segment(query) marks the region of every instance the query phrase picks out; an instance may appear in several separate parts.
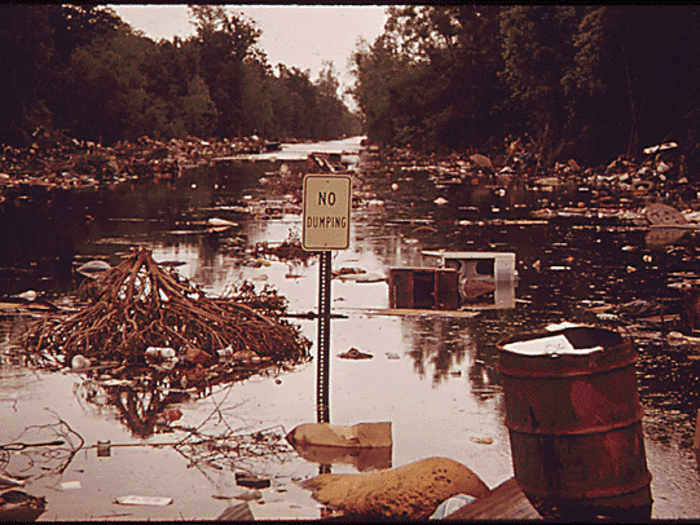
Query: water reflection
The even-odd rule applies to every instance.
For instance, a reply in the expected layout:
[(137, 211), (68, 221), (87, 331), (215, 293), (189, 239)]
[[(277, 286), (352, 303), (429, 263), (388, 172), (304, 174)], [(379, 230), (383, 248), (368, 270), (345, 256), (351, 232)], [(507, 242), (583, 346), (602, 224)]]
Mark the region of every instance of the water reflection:
[(147, 438), (156, 433), (171, 431), (169, 425), (179, 418), (176, 410), (168, 410), (173, 405), (189, 399), (191, 394), (183, 390), (171, 388), (167, 380), (143, 377), (138, 383), (134, 381), (113, 379), (100, 382), (90, 379), (85, 379), (74, 387), (74, 392), (76, 396), (94, 407), (98, 413), (107, 408), (111, 408), (115, 412), (117, 417), (131, 432), (135, 436), (141, 438)]
[[(47, 193), (39, 188), (23, 188), (24, 199), (9, 194), (7, 203), (0, 208), (0, 220), (7, 226), (4, 230), (4, 241), (0, 247), (0, 288), (10, 295), (31, 288), (63, 295), (73, 287), (71, 269), (74, 261), (80, 256), (107, 256), (113, 265), (120, 260), (114, 255), (125, 247), (160, 239), (173, 244), (188, 243), (200, 245), (201, 238), (169, 238), (164, 232), (187, 229), (197, 231), (203, 227), (191, 223), (207, 219), (209, 212), (200, 210), (237, 200), (243, 188), (256, 185), (258, 176), (262, 175), (262, 167), (254, 164), (230, 164), (224, 163), (185, 171), (176, 183), (153, 184), (144, 187), (124, 185), (104, 190), (95, 190)], [(231, 213), (225, 217), (234, 220), (242, 216)], [(210, 244), (209, 254), (217, 248)]]
[(414, 362), (414, 370), (419, 376), (424, 377), (432, 370), (432, 383), (435, 388), (452, 372), (462, 374), (457, 369), (461, 366), (468, 353), (473, 354), (475, 347), (468, 332), (459, 320), (447, 318), (423, 318), (417, 320), (403, 319), (402, 328), (411, 334), (411, 350), (409, 354)]
[(0, 446), (0, 472), (5, 479), (1, 482), (3, 486), (22, 486), (28, 480), (36, 481), (42, 479), (46, 479), (57, 483), (68, 468), (76, 454), (84, 446), (84, 440), (69, 424), (54, 413), (57, 422), (39, 425), (32, 425), (27, 427), (9, 443)]
[(346, 447), (324, 446), (311, 446), (313, 445), (302, 446), (296, 445), (295, 449), (300, 456), (309, 462), (318, 463), (322, 469), (322, 473), (329, 473), (332, 465), (340, 463), (354, 467), (361, 472), (370, 470), (387, 469), (392, 467), (392, 450), (390, 447), (374, 448), (359, 448), (351, 449)]

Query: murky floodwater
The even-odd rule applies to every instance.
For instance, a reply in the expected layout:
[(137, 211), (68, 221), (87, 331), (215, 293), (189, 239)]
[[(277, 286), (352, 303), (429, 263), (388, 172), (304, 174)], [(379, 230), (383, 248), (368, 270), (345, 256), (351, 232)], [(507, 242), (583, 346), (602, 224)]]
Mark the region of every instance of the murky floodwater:
[[(518, 276), (513, 309), (474, 309), (472, 317), (386, 316), (375, 311), (389, 307), (387, 282), (332, 281), (332, 310), (347, 317), (331, 320), (330, 420), (338, 424), (391, 420), (393, 427), (392, 466), (399, 466), (430, 456), (447, 456), (468, 466), (493, 488), (513, 475), (499, 376), (495, 366), (497, 340), (562, 320), (605, 323), (580, 307), (596, 300), (618, 305), (636, 298), (676, 300), (678, 294), (667, 284), (673, 275), (696, 270), (697, 234), (689, 233), (670, 247), (647, 248), (644, 230), (592, 215), (533, 221), (529, 213), (546, 199), (562, 206), (590, 201), (586, 187), (539, 193), (520, 185), (471, 187), (467, 184), (436, 184), (429, 170), (390, 169), (367, 162), (356, 167), (356, 187), (363, 200), (353, 211), (350, 249), (333, 254), (333, 269), (356, 268), (386, 276), (390, 267), (431, 266), (436, 260), (420, 254), (422, 250), (511, 251), (516, 254)], [(279, 242), (301, 233), (301, 218), (292, 195), (271, 195), (257, 180), (278, 176), (280, 164), (271, 159), (263, 163), (222, 162), (184, 175), (176, 184), (57, 195), (50, 200), (29, 192), (3, 205), (6, 239), (0, 251), (0, 282), (8, 295), (34, 288), (56, 297), (74, 290), (73, 263), (100, 257), (114, 264), (134, 245), (148, 245), (157, 261), (184, 261), (177, 271), (216, 296), (231, 283), (244, 279), (273, 286), (289, 300), (289, 312), (302, 313), (317, 309), (318, 269), (316, 256), (303, 265), (271, 260), (250, 266), (235, 248), (236, 243)], [(156, 434), (146, 442), (166, 444), (159, 448), (143, 446), (116, 409), (103, 401), (81, 374), (35, 372), (5, 362), (0, 369), (0, 442), (67, 440), (60, 453), (50, 447), (0, 454), (0, 468), (29, 476), (24, 490), (49, 502), (39, 520), (132, 519), (211, 519), (221, 514), (237, 490), (231, 469), (218, 469), (167, 444), (182, 439), (182, 432)], [(700, 363), (684, 349), (669, 345), (664, 333), (629, 324), (626, 329), (641, 351), (638, 366), (648, 464), (652, 474), (653, 518), (700, 518), (699, 476), (692, 443)], [(252, 432), (281, 426), (285, 431), (316, 419), (315, 362), (294, 369), (217, 388), (211, 396), (177, 404), (184, 416), (176, 423), (218, 435), (229, 430)], [(257, 518), (319, 517), (322, 509), (294, 482), (318, 474), (319, 466), (288, 451), (240, 461), (239, 468), (272, 478), (272, 487), (249, 505)], [(336, 143), (286, 148), (275, 157), (289, 163), (310, 150), (360, 152), (357, 139)], [(173, 497), (173, 504), (163, 507), (118, 506), (113, 500), (129, 494)], [(0, 326), (3, 351), (28, 319), (5, 315)], [(234, 221), (240, 226), (221, 232), (209, 231), (205, 221), (213, 216)], [(354, 361), (334, 357), (352, 347), (375, 355), (372, 360)], [(293, 319), (311, 341), (316, 339), (316, 321)], [(99, 457), (94, 447), (98, 440), (111, 440), (111, 455)], [(333, 464), (332, 472), (357, 472), (349, 462)], [(449, 202), (442, 207), (432, 202), (439, 195)]]

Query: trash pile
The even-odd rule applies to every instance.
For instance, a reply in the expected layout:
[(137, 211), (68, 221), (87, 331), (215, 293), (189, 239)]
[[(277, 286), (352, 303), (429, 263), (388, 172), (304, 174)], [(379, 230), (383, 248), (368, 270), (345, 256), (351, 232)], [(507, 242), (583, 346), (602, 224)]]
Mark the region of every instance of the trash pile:
[(15, 148), (5, 145), (0, 152), (0, 202), (5, 201), (8, 190), (30, 186), (67, 190), (125, 183), (146, 183), (176, 179), (182, 170), (210, 164), (214, 158), (247, 153), (259, 153), (266, 149), (265, 142), (257, 137), (245, 137), (231, 141), (225, 138), (221, 141), (214, 140), (206, 141), (192, 136), (185, 139), (172, 139), (166, 142), (155, 140), (145, 136), (132, 143), (121, 141), (110, 147), (88, 141), (81, 141), (76, 139), (56, 141), (39, 129), (35, 134), (35, 141), (30, 148)]
[(175, 387), (202, 389), (240, 376), (241, 371), (253, 373), (267, 367), (294, 364), (308, 360), (311, 343), (301, 335), (300, 329), (281, 318), (286, 311), (286, 300), (268, 286), (258, 293), (252, 284), (246, 283), (230, 290), (227, 297), (212, 298), (171, 270), (166, 270), (154, 261), (149, 250), (138, 247), (117, 267), (105, 272), (97, 279), (84, 281), (79, 292), (90, 300), (75, 312), (59, 312), (48, 316), (29, 326), (21, 341), (29, 362), (36, 366), (52, 368), (65, 367), (123, 380), (138, 378), (147, 383), (154, 382)]
[[(582, 168), (574, 159), (545, 168), (535, 146), (516, 141), (506, 147), (506, 155), (486, 156), (478, 153), (458, 152), (447, 155), (419, 155), (407, 148), (386, 148), (370, 147), (365, 175), (370, 175), (377, 184), (375, 189), (397, 196), (403, 186), (415, 187), (414, 173), (427, 171), (429, 183), (443, 194), (432, 202), (439, 207), (458, 199), (454, 192), (459, 188), (478, 187), (491, 190), (508, 203), (508, 195), (511, 190), (522, 187), (539, 192), (540, 196), (536, 218), (547, 214), (544, 218), (576, 216), (614, 215), (616, 211), (628, 211), (659, 199), (677, 207), (700, 199), (700, 176), (690, 169), (686, 158), (674, 142), (666, 143), (644, 149), (642, 161), (633, 162), (621, 156), (606, 166)], [(572, 190), (580, 195), (581, 200), (557, 202), (557, 188)], [(498, 207), (493, 213), (504, 212), (503, 207)]]
[(271, 246), (265, 241), (256, 243), (254, 250), (254, 254), (264, 256), (271, 256), (280, 261), (294, 262), (299, 263), (306, 263), (310, 258), (315, 256), (315, 253), (303, 250), (300, 241), (288, 239), (275, 246)]

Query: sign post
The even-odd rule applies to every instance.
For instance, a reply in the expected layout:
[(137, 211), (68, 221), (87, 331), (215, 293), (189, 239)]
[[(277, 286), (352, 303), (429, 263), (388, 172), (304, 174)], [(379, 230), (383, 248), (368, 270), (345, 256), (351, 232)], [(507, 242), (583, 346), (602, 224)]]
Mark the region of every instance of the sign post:
[(303, 181), (303, 211), (302, 248), (307, 251), (320, 251), (319, 278), (317, 354), (317, 422), (330, 422), (329, 405), (329, 377), (331, 282), (331, 250), (343, 250), (348, 248), (351, 204), (351, 176), (345, 175), (307, 174)]

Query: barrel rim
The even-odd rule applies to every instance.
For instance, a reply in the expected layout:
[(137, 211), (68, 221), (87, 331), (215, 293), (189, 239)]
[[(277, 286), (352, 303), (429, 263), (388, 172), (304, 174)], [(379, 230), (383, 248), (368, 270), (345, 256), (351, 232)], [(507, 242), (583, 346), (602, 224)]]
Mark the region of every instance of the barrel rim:
[[(573, 328), (567, 328), (550, 332), (543, 330), (516, 334), (502, 340), (497, 343), (499, 358), (496, 364), (497, 370), (504, 376), (534, 379), (563, 378), (567, 377), (584, 376), (615, 371), (634, 365), (638, 358), (638, 354), (631, 339), (623, 336), (618, 331), (592, 326), (580, 326)], [(583, 354), (520, 354), (503, 347), (512, 342), (525, 341), (557, 335), (563, 335), (573, 330), (587, 330), (614, 335), (615, 344), (602, 344), (604, 350)]]
[[(617, 331), (594, 325), (580, 325), (573, 327), (568, 327), (556, 330), (549, 331), (544, 329), (513, 334), (497, 342), (496, 346), (500, 352), (505, 352), (516, 356), (537, 358), (548, 357), (553, 355), (564, 356), (557, 354), (542, 354), (536, 355), (524, 354), (520, 354), (504, 348), (504, 345), (511, 343), (561, 335), (565, 335), (568, 332), (587, 330), (616, 335), (619, 342), (605, 348), (614, 348), (629, 341)], [(576, 357), (583, 357), (591, 354), (565, 354)]]

